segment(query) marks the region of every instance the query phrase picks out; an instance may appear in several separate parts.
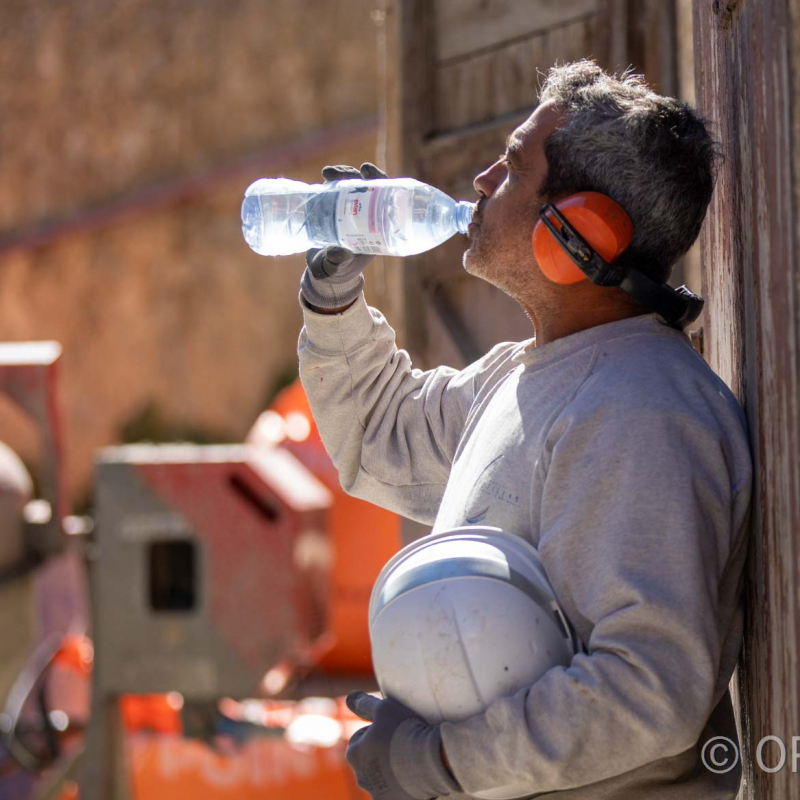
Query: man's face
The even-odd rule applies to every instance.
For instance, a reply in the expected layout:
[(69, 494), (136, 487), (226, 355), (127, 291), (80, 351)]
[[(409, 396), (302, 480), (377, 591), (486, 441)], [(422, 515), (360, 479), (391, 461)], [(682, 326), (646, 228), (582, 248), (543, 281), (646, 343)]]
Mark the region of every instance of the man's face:
[(493, 164), (474, 179), (474, 187), (481, 196), (476, 214), (477, 223), (469, 227), (469, 246), (464, 255), (463, 264), (468, 272), (484, 279), (518, 299), (546, 279), (535, 264), (531, 248), (531, 236), (542, 203), (537, 192), (547, 172), (543, 143), (564, 119), (561, 113), (552, 103), (538, 106), (533, 114), (508, 137), (506, 152)]

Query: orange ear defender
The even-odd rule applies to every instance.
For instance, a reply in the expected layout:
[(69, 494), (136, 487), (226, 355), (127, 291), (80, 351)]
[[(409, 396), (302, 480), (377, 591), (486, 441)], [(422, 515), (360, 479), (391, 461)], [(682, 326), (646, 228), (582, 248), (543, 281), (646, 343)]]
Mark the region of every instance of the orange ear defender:
[[(599, 268), (610, 265), (626, 250), (633, 238), (633, 223), (623, 208), (608, 196), (595, 192), (582, 192), (571, 195), (553, 205), (548, 204), (543, 207), (532, 235), (532, 249), (538, 265), (547, 278), (558, 284), (570, 284), (591, 278), (603, 286), (606, 282), (588, 274), (584, 269)], [(603, 261), (593, 265), (595, 253)], [(610, 283), (620, 283), (616, 279)]]
[(644, 306), (660, 314), (671, 326), (681, 329), (698, 318), (705, 302), (685, 286), (674, 289), (666, 284), (657, 283), (637, 269), (620, 267), (614, 263), (630, 244), (634, 233), (632, 221), (624, 209), (608, 196), (595, 192), (580, 192), (555, 203), (544, 205), (539, 213), (540, 218), (532, 232), (532, 249), (538, 265), (547, 278), (558, 284), (571, 284), (588, 279), (599, 286), (618, 287), (632, 296)]

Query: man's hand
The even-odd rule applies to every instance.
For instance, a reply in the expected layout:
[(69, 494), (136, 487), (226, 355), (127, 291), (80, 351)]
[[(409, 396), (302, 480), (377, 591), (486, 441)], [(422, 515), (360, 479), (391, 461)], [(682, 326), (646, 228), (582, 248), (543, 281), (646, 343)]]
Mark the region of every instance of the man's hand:
[(462, 791), (460, 787), (446, 769), (442, 761), (441, 737), (439, 727), (431, 727), (421, 718), (400, 703), (389, 699), (381, 700), (363, 692), (351, 692), (346, 699), (348, 707), (360, 717), (374, 723), (357, 731), (348, 744), (346, 757), (356, 776), (358, 785), (375, 800), (426, 800)]
[[(364, 281), (362, 273), (374, 256), (363, 254), (355, 254), (347, 249), (339, 246), (330, 246), (322, 249), (311, 249), (306, 253), (307, 265), (301, 280), (301, 290), (307, 304), (315, 310), (325, 313), (337, 313), (344, 310), (352, 304), (362, 291)], [(322, 174), (325, 183), (342, 180), (359, 179), (369, 180), (388, 177), (384, 172), (369, 162), (365, 162), (359, 170), (348, 166), (328, 166), (323, 169)]]

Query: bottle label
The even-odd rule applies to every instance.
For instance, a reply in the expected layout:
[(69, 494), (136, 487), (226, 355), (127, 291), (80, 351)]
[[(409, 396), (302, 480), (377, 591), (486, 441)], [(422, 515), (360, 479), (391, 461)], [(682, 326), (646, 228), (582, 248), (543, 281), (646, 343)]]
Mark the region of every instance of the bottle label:
[(370, 187), (364, 185), (345, 190), (344, 186), (339, 190), (337, 208), (337, 224), (338, 238), (341, 245), (356, 252), (371, 254), (390, 254), (382, 234), (379, 218), (379, 211), (383, 203), (383, 199), (387, 191), (386, 187)]

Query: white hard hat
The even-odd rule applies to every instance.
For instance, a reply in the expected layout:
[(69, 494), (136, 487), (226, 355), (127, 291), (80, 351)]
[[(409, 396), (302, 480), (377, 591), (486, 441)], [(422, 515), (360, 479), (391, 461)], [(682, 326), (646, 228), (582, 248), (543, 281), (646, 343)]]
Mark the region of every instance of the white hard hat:
[[(512, 694), (533, 683), (552, 667), (568, 665), (581, 645), (559, 606), (534, 546), (519, 537), (491, 527), (469, 526), (422, 538), (405, 547), (388, 562), (377, 579), (370, 601), (369, 620), (374, 670), (382, 693), (412, 709), (430, 724), (461, 721), (485, 710), (494, 699)], [(509, 785), (476, 796), (496, 800), (530, 795), (530, 788)]]

